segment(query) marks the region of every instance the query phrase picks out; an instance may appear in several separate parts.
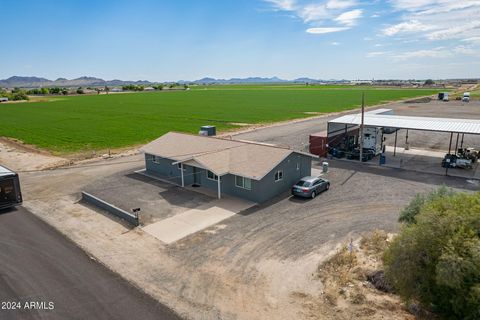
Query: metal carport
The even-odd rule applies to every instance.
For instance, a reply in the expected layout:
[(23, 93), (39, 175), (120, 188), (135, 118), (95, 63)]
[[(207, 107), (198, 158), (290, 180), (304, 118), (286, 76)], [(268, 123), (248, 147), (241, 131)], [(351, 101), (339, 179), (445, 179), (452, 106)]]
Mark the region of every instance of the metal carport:
[[(480, 119), (461, 119), (447, 118), (429, 117), (405, 116), (386, 114), (377, 114), (373, 112), (368, 112), (364, 114), (364, 121), (363, 123), (365, 127), (378, 127), (402, 129), (406, 129), (408, 138), (408, 130), (413, 130), (437, 132), (450, 133), (449, 152), (450, 155), (453, 138), (453, 133), (457, 134), (456, 149), (458, 146), (459, 138), (462, 134), (461, 145), (461, 149), (463, 146), (463, 138), (465, 134), (480, 135)], [(349, 128), (360, 126), (362, 121), (362, 114), (358, 113), (343, 116), (329, 121), (327, 127), (328, 134), (337, 130), (346, 130)], [(396, 151), (397, 134), (396, 130), (395, 137), (394, 155)], [(448, 172), (448, 168), (446, 168), (446, 175)]]

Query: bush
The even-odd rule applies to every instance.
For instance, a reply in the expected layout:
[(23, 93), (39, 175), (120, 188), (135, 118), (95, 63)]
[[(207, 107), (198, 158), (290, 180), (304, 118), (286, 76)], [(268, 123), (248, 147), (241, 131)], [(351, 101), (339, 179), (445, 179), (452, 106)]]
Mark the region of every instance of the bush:
[(11, 100), (17, 101), (20, 100), (29, 100), (29, 99), (25, 91), (21, 90), (11, 94)]
[(459, 193), (442, 197), (436, 196), (425, 201), (419, 206), (418, 213), (414, 215), (414, 223), (406, 224), (384, 254), (385, 271), (387, 279), (401, 296), (408, 301), (417, 301), (425, 308), (454, 319), (480, 319), (480, 193), (472, 194)]
[(417, 222), (415, 218), (418, 214), (425, 203), (430, 202), (439, 198), (450, 196), (454, 194), (453, 190), (444, 186), (443, 186), (431, 192), (424, 195), (422, 194), (417, 194), (413, 200), (404, 208), (400, 214), (399, 221), (409, 224)]

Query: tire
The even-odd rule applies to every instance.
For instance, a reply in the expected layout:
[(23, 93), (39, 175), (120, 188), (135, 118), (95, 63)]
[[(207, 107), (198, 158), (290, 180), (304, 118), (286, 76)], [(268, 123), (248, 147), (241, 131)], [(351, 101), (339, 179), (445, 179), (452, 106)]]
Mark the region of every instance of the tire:
[(329, 190), (330, 186), (330, 184), (329, 182), (326, 186), (326, 189), (324, 190)]
[(314, 190), (311, 195), (311, 199), (314, 199), (316, 197), (316, 193)]

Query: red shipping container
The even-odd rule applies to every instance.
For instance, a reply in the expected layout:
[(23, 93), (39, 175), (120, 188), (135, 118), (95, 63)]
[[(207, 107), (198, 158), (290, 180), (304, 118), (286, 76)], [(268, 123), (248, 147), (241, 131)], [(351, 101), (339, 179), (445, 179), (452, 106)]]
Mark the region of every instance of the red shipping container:
[(321, 157), (326, 157), (327, 153), (327, 143), (328, 145), (327, 138), (327, 131), (324, 131), (316, 133), (310, 135), (309, 138), (309, 150), (311, 154), (317, 155)]

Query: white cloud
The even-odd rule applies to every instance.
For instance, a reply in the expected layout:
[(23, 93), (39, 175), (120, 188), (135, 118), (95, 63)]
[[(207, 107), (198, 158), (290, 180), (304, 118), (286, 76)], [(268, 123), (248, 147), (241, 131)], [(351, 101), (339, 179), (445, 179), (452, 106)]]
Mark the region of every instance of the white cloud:
[(340, 43), (338, 42), (332, 42), (331, 45), (336, 46), (340, 45)]
[(338, 18), (333, 19), (341, 24), (348, 26), (354, 26), (359, 18), (361, 18), (363, 13), (363, 10), (359, 9), (355, 9), (355, 10), (348, 11), (341, 14), (337, 17)]
[(381, 15), (374, 13), (376, 14), (373, 14), (369, 17), (374, 18), (379, 18), (380, 16)]
[(480, 28), (480, 21), (476, 20), (478, 21), (473, 21), (468, 23), (464, 23), (457, 26), (446, 28), (436, 31), (427, 34), (427, 38), (432, 40), (436, 40), (451, 39), (461, 37), (464, 35), (468, 35), (472, 32), (477, 32)]
[(288, 11), (292, 11), (295, 9), (296, 1), (294, 0), (264, 0), (267, 2), (271, 3), (276, 9), (281, 10)]
[(316, 34), (324, 34), (338, 32), (350, 29), (346, 27), (316, 27), (314, 28), (310, 28), (306, 30), (307, 33)]
[[(349, 29), (354, 26), (363, 14), (363, 9), (357, 9), (346, 11), (344, 10), (359, 5), (358, 0), (323, 0), (315, 2), (312, 0), (308, 0), (309, 2), (297, 0), (263, 0), (272, 5), (273, 9), (277, 11), (283, 11), (290, 12), (310, 27), (306, 30), (308, 33), (321, 34), (341, 31)], [(324, 27), (327, 23), (332, 25)]]
[(473, 37), (480, 36), (480, 0), (390, 0), (389, 2), (395, 10), (402, 12), (400, 16), (401, 21), (382, 30), (384, 35), (393, 36), (409, 33), (419, 38), (430, 40), (450, 40), (454, 39), (459, 40)]
[(475, 36), (477, 37), (472, 37), (464, 39), (463, 39), (460, 41), (473, 43), (477, 44), (480, 44), (480, 36)]
[(452, 55), (451, 51), (448, 50), (443, 47), (437, 47), (439, 48), (430, 49), (426, 49), (413, 51), (409, 51), (400, 53), (393, 55), (393, 58), (397, 60), (405, 60), (417, 58), (444, 58), (451, 57)]
[(357, 1), (351, 0), (331, 0), (326, 3), (326, 8), (331, 9), (346, 9), (357, 5)]
[(412, 20), (404, 22), (403, 22), (386, 28), (382, 30), (383, 34), (387, 35), (388, 36), (392, 36), (401, 33), (419, 32), (431, 30), (435, 28), (434, 26), (426, 25), (422, 23), (417, 20)]
[(389, 52), (381, 51), (375, 51), (373, 52), (368, 52), (366, 55), (367, 58), (372, 58), (385, 55)]
[(461, 45), (454, 48), (453, 51), (458, 54), (471, 55), (477, 55), (478, 53), (478, 51), (469, 46)]
[(328, 16), (327, 11), (324, 5), (308, 5), (298, 10), (298, 15), (302, 18), (304, 22), (309, 22), (321, 20), (327, 17)]
[(453, 48), (441, 47), (408, 51), (399, 52), (385, 51), (378, 51), (368, 52), (366, 55), (367, 58), (375, 58), (380, 56), (384, 56), (389, 58), (395, 61), (407, 61), (405, 60), (414, 61), (426, 58), (430, 59), (434, 59), (449, 58), (460, 55), (478, 55), (479, 51), (472, 46), (468, 45), (460, 45)]

